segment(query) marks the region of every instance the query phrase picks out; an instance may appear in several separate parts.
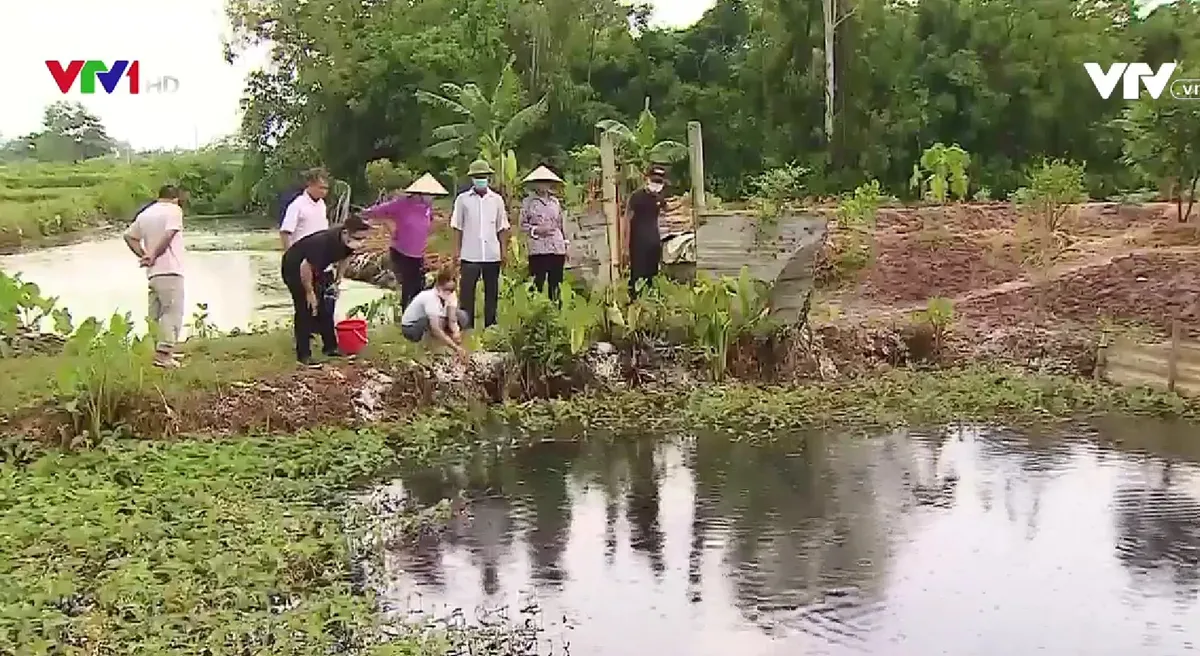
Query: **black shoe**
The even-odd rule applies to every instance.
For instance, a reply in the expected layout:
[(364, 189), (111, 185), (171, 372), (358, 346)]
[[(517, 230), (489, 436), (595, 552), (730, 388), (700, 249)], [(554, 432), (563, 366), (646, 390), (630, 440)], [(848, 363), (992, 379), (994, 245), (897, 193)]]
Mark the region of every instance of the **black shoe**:
[(337, 349), (333, 351), (323, 351), (323, 355), (327, 358), (332, 359), (343, 359), (352, 360), (356, 357), (351, 354), (346, 354)]
[(301, 367), (312, 369), (319, 369), (322, 367), (321, 363), (315, 361), (311, 358), (305, 358), (298, 360)]

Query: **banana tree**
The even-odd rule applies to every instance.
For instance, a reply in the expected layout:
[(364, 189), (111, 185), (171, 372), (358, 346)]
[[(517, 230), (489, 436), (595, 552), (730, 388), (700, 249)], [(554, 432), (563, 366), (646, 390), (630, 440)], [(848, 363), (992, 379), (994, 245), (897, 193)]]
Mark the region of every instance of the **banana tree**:
[[(598, 122), (596, 126), (601, 132), (612, 135), (616, 144), (621, 178), (626, 188), (635, 188), (651, 164), (672, 164), (687, 157), (687, 147), (680, 142), (669, 140), (658, 140), (658, 123), (650, 108), (650, 98), (646, 97), (644, 107), (638, 118), (636, 125), (632, 128), (615, 119), (606, 119)], [(593, 144), (582, 148), (581, 156), (599, 158), (599, 148)]]
[[(440, 125), (432, 131), (433, 144), (426, 148), (425, 153), (431, 157), (448, 159), (472, 156), (478, 153), (500, 173), (509, 158), (515, 159), (511, 152), (516, 145), (544, 116), (548, 107), (548, 97), (544, 96), (534, 104), (523, 107), (524, 91), (510, 58), (503, 70), (500, 79), (489, 99), (476, 84), (443, 83), (440, 88), (441, 95), (422, 90), (417, 92), (418, 101), (447, 110), (457, 116), (455, 122)], [(498, 183), (507, 190), (512, 183), (499, 178)]]

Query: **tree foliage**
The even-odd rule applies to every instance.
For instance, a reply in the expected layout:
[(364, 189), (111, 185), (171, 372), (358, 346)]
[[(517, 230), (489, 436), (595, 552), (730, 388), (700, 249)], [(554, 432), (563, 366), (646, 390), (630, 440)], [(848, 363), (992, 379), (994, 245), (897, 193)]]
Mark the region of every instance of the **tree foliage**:
[(98, 157), (113, 155), (121, 144), (109, 136), (100, 119), (78, 103), (56, 102), (47, 107), (44, 113), (42, 129), (9, 142), (4, 147), (4, 160), (20, 160), (29, 159), (45, 162), (77, 162)]
[(1136, 103), (1126, 111), (1124, 124), (1126, 131), (1126, 161), (1150, 179), (1165, 181), (1170, 188), (1169, 193), (1176, 203), (1178, 220), (1183, 223), (1189, 217), (1194, 203), (1197, 184), (1200, 180), (1200, 102), (1158, 102), (1145, 100)]
[[(720, 0), (695, 24), (683, 30), (650, 27), (648, 7), (609, 0), (330, 0), (316, 4), (284, 0), (235, 0), (228, 8), (240, 45), (269, 40), (273, 45), (271, 68), (252, 79), (245, 98), (245, 133), (267, 177), (320, 162), (362, 187), (364, 163), (380, 157), (441, 173), (449, 161), (439, 156), (474, 150), (484, 137), (495, 138), (493, 157), (512, 148), (521, 164), (543, 162), (570, 171), (570, 152), (597, 141), (596, 124), (634, 126), (648, 98), (654, 98), (655, 142), (683, 142), (689, 119), (703, 123), (707, 174), (717, 194), (735, 195), (752, 175), (793, 162), (811, 172), (806, 182), (812, 194), (833, 195), (875, 179), (889, 192), (910, 198), (920, 193), (907, 185), (913, 166), (933, 144), (956, 144), (971, 157), (960, 180), (1003, 197), (1024, 183), (1024, 171), (1046, 158), (1088, 162), (1088, 191), (1094, 198), (1158, 183), (1124, 162), (1123, 100), (1100, 100), (1082, 63), (1186, 61), (1200, 32), (1193, 2), (1183, 1), (1138, 18), (1124, 4), (1070, 0), (925, 0), (915, 3), (837, 0), (835, 126), (832, 140), (824, 135), (826, 74), (821, 0)], [(514, 88), (515, 79), (529, 96), (516, 103), (498, 90)]]

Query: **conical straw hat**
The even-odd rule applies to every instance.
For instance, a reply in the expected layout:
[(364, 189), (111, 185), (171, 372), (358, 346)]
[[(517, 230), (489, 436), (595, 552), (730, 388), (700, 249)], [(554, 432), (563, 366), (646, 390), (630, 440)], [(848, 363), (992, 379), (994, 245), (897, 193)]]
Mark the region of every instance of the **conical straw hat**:
[(426, 173), (408, 187), (404, 191), (411, 194), (445, 195), (449, 192), (430, 174)]
[(528, 175), (523, 181), (527, 183), (532, 182), (550, 182), (563, 183), (562, 179), (545, 166), (539, 166)]

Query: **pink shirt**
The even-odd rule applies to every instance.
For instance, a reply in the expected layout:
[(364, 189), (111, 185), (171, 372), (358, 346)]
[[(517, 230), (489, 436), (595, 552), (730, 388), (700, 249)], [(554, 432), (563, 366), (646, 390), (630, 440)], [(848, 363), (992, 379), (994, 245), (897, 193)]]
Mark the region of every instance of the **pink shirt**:
[(153, 277), (163, 275), (182, 275), (184, 271), (183, 214), (181, 207), (175, 203), (159, 201), (141, 211), (127, 229), (126, 235), (138, 240), (147, 254), (152, 254), (164, 237), (170, 233), (174, 232), (166, 249), (147, 270), (147, 277)]
[(424, 256), (433, 223), (433, 209), (431, 204), (427, 204), (418, 196), (403, 196), (398, 198), (378, 204), (365, 211), (368, 216), (385, 218), (394, 222), (391, 248), (402, 255), (419, 258)]

